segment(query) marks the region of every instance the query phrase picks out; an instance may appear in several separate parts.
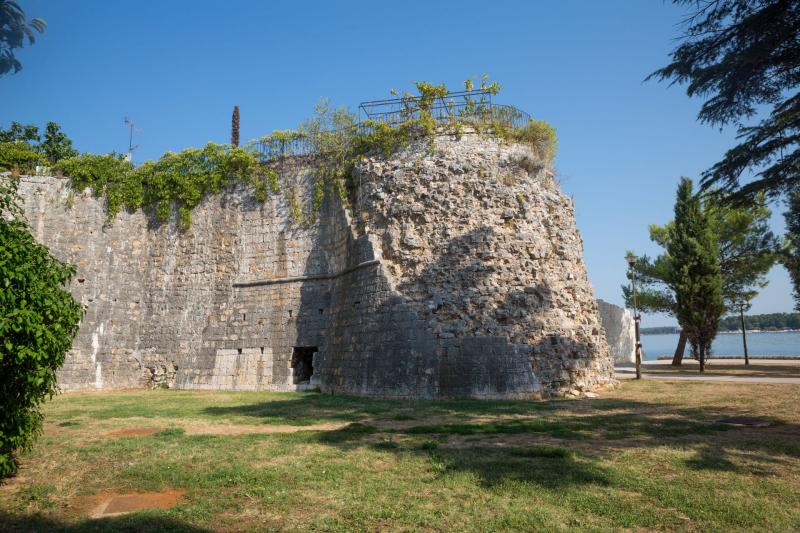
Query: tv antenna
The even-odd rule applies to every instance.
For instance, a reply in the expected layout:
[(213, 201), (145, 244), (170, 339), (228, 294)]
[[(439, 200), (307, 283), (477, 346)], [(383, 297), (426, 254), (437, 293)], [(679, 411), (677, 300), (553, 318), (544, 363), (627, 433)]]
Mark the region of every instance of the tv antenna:
[(124, 123), (129, 126), (130, 130), (129, 139), (129, 145), (127, 157), (126, 156), (127, 161), (132, 161), (132, 155), (133, 151), (139, 147), (139, 145), (133, 145), (133, 134), (135, 130), (139, 132), (143, 131), (142, 129), (135, 125), (133, 121), (128, 117), (124, 117)]

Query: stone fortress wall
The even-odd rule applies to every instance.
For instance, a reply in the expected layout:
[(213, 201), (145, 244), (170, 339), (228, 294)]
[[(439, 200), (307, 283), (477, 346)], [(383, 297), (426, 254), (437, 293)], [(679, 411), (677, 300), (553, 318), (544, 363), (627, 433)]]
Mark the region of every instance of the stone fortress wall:
[[(324, 392), (400, 398), (476, 397), (481, 398), (533, 398), (595, 389), (613, 383), (613, 367), (582, 257), (582, 240), (575, 227), (573, 205), (550, 178), (550, 170), (525, 147), (470, 134), (459, 137), (439, 136), (432, 149), (423, 142), (389, 158), (368, 158), (357, 166), (352, 213), (336, 198), (327, 197), (315, 222), (307, 227), (293, 221), (283, 193), (259, 203), (245, 185), (208, 198), (194, 211), (189, 229), (179, 229), (176, 221), (160, 224), (143, 212), (122, 213), (106, 225), (102, 201), (85, 192), (71, 192), (65, 179), (47, 177), (25, 177), (20, 185), (33, 234), (59, 257), (79, 266), (70, 289), (88, 310), (58, 378), (62, 389), (114, 388), (164, 385), (190, 389), (287, 390), (318, 388)], [(313, 196), (313, 166), (299, 160), (285, 161), (280, 173), (283, 187), (294, 187), (303, 203)], [(75, 195), (71, 209), (66, 206), (68, 195)]]
[(607, 302), (598, 298), (597, 303), (599, 313), (609, 347), (610, 353), (615, 363), (635, 363), (635, 326), (633, 316), (629, 310)]

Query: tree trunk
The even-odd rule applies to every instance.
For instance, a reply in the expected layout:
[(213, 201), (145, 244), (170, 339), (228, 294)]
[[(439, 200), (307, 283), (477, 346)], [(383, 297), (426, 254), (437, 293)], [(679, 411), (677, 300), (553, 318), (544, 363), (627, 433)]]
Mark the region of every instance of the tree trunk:
[(703, 373), (705, 369), (706, 352), (705, 347), (701, 346), (699, 350), (699, 355), (700, 373)]
[(683, 329), (682, 329), (679, 337), (678, 344), (675, 351), (671, 365), (675, 366), (680, 366), (685, 352), (685, 348), (687, 340), (687, 336)]

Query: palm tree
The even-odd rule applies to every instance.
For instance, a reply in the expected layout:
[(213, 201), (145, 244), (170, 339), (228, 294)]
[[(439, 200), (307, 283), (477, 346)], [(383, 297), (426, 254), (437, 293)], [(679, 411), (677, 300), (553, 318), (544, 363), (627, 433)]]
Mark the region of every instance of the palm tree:
[(8, 0), (0, 0), (0, 77), (11, 71), (15, 74), (22, 69), (22, 64), (14, 57), (14, 50), (24, 47), (26, 37), (31, 45), (35, 42), (34, 30), (42, 34), (46, 27), (46, 23), (43, 19), (35, 18), (27, 22), (25, 14), (18, 4), (14, 1)]

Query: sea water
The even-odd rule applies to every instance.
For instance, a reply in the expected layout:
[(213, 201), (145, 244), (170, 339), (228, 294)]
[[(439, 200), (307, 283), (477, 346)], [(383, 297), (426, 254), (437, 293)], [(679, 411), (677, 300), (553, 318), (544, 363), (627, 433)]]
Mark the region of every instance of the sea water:
[[(800, 332), (794, 331), (787, 332), (747, 332), (748, 355), (753, 356), (791, 356), (800, 357)], [(642, 335), (641, 339), (645, 360), (653, 360), (661, 356), (673, 356), (678, 342), (679, 334), (653, 334), (651, 335)], [(712, 345), (712, 357), (733, 356), (744, 356), (741, 332), (727, 332), (718, 334)], [(687, 358), (690, 352), (688, 342), (685, 354)]]

